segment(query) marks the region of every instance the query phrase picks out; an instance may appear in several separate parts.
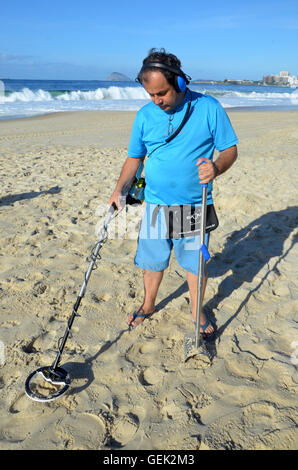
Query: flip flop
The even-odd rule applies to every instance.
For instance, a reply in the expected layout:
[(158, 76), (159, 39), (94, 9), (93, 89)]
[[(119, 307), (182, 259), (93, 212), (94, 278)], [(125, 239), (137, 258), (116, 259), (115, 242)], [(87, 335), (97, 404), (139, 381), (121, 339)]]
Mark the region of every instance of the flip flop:
[[(213, 327), (212, 323), (207, 319), (204, 325), (200, 324), (200, 328), (203, 330), (203, 334), (205, 334), (205, 332), (209, 325), (211, 325)], [(213, 332), (211, 333), (206, 333), (209, 335), (213, 334)]]
[[(200, 324), (200, 329), (202, 329), (203, 334), (205, 334), (205, 332), (209, 325), (211, 325), (214, 329), (214, 327), (211, 321), (207, 319), (205, 323), (203, 324), (204, 325)], [(192, 321), (194, 325), (196, 325), (196, 321), (194, 320), (192, 316), (191, 317)], [(211, 336), (214, 332), (214, 331), (211, 333), (206, 333), (209, 336)]]
[[(149, 318), (152, 314), (153, 316), (154, 312), (149, 313), (145, 314), (146, 313), (139, 313), (135, 312), (134, 311), (132, 320), (128, 324), (128, 326), (130, 330), (135, 328), (139, 325), (132, 325), (132, 322), (137, 318)], [(140, 325), (142, 323), (141, 321)]]

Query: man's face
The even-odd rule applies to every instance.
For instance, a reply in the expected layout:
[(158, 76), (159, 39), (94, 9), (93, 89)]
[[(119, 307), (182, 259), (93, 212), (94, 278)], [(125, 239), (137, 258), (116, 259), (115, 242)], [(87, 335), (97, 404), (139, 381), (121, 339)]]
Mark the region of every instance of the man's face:
[(154, 104), (164, 111), (169, 111), (173, 109), (182, 101), (184, 94), (176, 92), (172, 85), (170, 85), (164, 75), (159, 71), (147, 71), (143, 76), (143, 85), (146, 90), (150, 96)]

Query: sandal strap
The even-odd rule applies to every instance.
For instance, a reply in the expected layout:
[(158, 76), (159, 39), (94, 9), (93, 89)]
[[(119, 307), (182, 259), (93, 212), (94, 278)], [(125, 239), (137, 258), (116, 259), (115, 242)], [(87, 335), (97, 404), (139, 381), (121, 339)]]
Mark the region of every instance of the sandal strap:
[(150, 317), (153, 313), (154, 315), (155, 311), (145, 314), (146, 313), (140, 313), (134, 312), (132, 316), (133, 316), (133, 317), (130, 322), (128, 326), (130, 327), (128, 328), (135, 328), (132, 326), (132, 322), (137, 318), (141, 318)]
[(145, 316), (149, 315), (151, 314), (146, 314), (142, 313), (144, 314), (139, 314), (135, 312), (133, 313), (133, 317), (132, 321), (133, 321), (137, 318), (142, 317), (147, 317)]
[(202, 328), (203, 332), (205, 332), (205, 331), (209, 325), (212, 325), (212, 323), (207, 319), (205, 323), (202, 325), (201, 323), (200, 328)]

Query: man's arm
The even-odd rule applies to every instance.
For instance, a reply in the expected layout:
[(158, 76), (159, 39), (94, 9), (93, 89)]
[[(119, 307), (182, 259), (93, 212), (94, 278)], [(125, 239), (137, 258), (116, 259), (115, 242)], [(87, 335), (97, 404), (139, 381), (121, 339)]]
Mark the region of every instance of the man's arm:
[[(220, 175), (229, 169), (237, 159), (237, 146), (235, 145), (224, 150), (219, 152), (219, 156), (215, 162), (212, 162), (208, 159), (204, 158), (200, 158), (197, 163), (199, 175), (199, 179), (201, 184), (206, 184), (213, 180)], [(204, 161), (207, 164), (201, 165)]]
[(135, 158), (127, 157), (122, 168), (120, 175), (113, 193), (109, 201), (109, 205), (115, 204), (119, 210), (121, 207), (121, 202), (118, 200), (124, 195), (131, 185), (135, 177), (138, 170), (140, 164), (143, 159), (141, 158)]

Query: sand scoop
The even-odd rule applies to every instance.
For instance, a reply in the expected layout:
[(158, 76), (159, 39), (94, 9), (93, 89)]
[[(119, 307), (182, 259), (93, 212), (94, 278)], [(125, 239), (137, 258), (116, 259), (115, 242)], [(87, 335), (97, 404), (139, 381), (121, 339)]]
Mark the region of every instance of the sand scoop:
[(200, 232), (199, 267), (198, 271), (197, 294), (196, 317), (195, 334), (186, 334), (184, 337), (184, 363), (191, 357), (198, 355), (202, 355), (207, 356), (210, 361), (211, 359), (210, 355), (206, 347), (203, 336), (200, 332), (200, 322), (202, 302), (203, 282), (205, 263), (211, 258), (207, 247), (205, 244), (206, 222), (207, 208), (207, 192), (208, 184), (202, 184), (202, 202), (201, 209)]
[[(86, 288), (93, 269), (96, 267), (96, 260), (100, 259), (99, 254), (100, 249), (107, 239), (107, 228), (110, 221), (116, 208), (114, 204), (109, 209), (109, 210), (99, 235), (99, 238), (92, 250), (90, 264), (85, 274), (84, 281), (76, 301), (73, 307), (72, 313), (68, 321), (64, 336), (59, 340), (58, 347), (58, 352), (54, 363), (50, 366), (45, 366), (36, 370), (29, 375), (25, 383), (25, 391), (28, 397), (35, 401), (46, 402), (54, 400), (64, 395), (69, 388), (71, 382), (71, 378), (68, 372), (64, 369), (57, 366), (60, 362), (62, 353), (69, 335), (75, 317), (78, 316), (78, 311), (81, 301), (85, 294)], [(40, 393), (39, 389), (46, 392), (44, 394)], [(38, 382), (42, 379), (40, 383)]]

